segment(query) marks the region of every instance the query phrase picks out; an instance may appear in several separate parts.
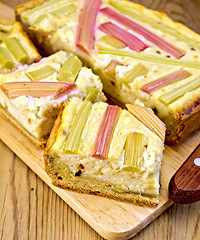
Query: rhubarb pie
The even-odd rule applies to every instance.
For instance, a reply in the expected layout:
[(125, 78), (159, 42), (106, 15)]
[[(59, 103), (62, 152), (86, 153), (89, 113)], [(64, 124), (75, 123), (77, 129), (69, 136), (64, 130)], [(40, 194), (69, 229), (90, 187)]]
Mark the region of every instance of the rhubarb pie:
[(0, 73), (5, 73), (10, 72), (14, 69), (15, 69), (21, 65), (32, 64), (30, 63), (37, 62), (41, 57), (36, 48), (28, 37), (26, 33), (24, 32), (23, 27), (20, 22), (15, 22), (10, 20), (0, 19)]
[(93, 102), (106, 100), (106, 98), (102, 91), (102, 84), (98, 76), (92, 73), (90, 69), (82, 66), (82, 62), (77, 57), (72, 54), (67, 54), (66, 52), (60, 51), (29, 66), (21, 68), (15, 72), (0, 75), (0, 104), (1, 110), (8, 119), (27, 136), (31, 139), (33, 143), (40, 147), (44, 147), (48, 138), (63, 101), (68, 101), (71, 97), (76, 96), (82, 99), (87, 99)]
[(120, 0), (51, 0), (39, 1), (35, 0), (24, 4), (16, 8), (16, 15), (18, 20), (22, 22), (26, 30), (37, 45), (47, 53), (55, 52), (61, 49), (76, 54), (98, 74), (102, 80), (105, 93), (117, 101), (123, 104), (129, 103), (133, 104), (137, 98), (140, 101), (147, 107), (151, 108), (166, 125), (167, 130), (166, 135), (166, 139), (167, 143), (176, 143), (188, 136), (196, 130), (200, 128), (200, 36), (180, 23), (173, 22), (166, 14), (147, 9), (140, 5), (131, 2)]
[(141, 205), (147, 205), (154, 206), (158, 204), (159, 200), (159, 178), (164, 145), (165, 131), (165, 126), (161, 120), (155, 115), (151, 109), (145, 108), (139, 105), (131, 105), (127, 104), (128, 111), (117, 106), (108, 104), (104, 102), (98, 102), (93, 104), (89, 101), (73, 97), (69, 102), (62, 104), (61, 110), (56, 121), (52, 131), (44, 154), (46, 170), (55, 185), (60, 187), (85, 193), (89, 193), (107, 197), (122, 201), (126, 201)]

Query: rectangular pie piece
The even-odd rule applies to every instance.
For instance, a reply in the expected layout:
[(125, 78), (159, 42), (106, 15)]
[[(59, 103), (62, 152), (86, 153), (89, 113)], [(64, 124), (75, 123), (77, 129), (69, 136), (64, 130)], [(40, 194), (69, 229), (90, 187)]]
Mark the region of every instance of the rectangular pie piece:
[(47, 144), (44, 156), (45, 160), (46, 171), (56, 186), (84, 193), (94, 194), (111, 198), (122, 201), (126, 201), (141, 205), (156, 206), (159, 202), (159, 177), (163, 155), (165, 132), (165, 126), (151, 110), (138, 105), (127, 105), (129, 111), (114, 105), (110, 105), (104, 102), (98, 102), (93, 104), (89, 101), (73, 97), (69, 102), (63, 103)]
[(12, 71), (20, 66), (28, 64), (28, 65), (34, 62), (37, 62), (41, 57), (36, 48), (24, 30), (22, 24), (19, 22), (13, 21), (6, 19), (0, 19), (0, 73), (7, 73)]
[(147, 107), (151, 108), (166, 125), (167, 130), (166, 135), (166, 142), (170, 144), (178, 143), (196, 130), (200, 128), (200, 36), (196, 33), (179, 23), (172, 21), (166, 14), (154, 11), (132, 2), (121, 0), (50, 0), (46, 1), (33, 1), (23, 4), (16, 8), (16, 15), (18, 20), (22, 22), (26, 30), (37, 45), (47, 53), (51, 53), (61, 49), (75, 54), (82, 58), (94, 71), (102, 80), (105, 93), (123, 104), (129, 103), (133, 104), (137, 98), (140, 101)]
[(14, 72), (0, 75), (0, 104), (1, 110), (7, 118), (27, 136), (31, 139), (33, 143), (40, 147), (44, 147), (48, 138), (63, 101), (68, 101), (71, 97), (76, 96), (82, 99), (88, 99), (93, 102), (100, 101), (105, 101), (106, 97), (102, 91), (102, 84), (98, 76), (92, 73), (91, 69), (83, 66), (81, 61), (77, 57), (72, 54), (68, 54), (64, 51), (60, 51), (48, 57), (44, 58), (39, 62), (22, 68)]

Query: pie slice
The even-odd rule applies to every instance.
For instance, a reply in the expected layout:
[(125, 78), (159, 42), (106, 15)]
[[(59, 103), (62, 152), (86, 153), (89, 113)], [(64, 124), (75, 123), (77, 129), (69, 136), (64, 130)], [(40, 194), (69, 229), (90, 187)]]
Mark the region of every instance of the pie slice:
[[(159, 178), (164, 146), (165, 130), (165, 126), (151, 110), (138, 105), (127, 105), (130, 112), (115, 105), (110, 105), (104, 102), (98, 102), (93, 104), (89, 101), (73, 97), (69, 102), (63, 103), (59, 114), (52, 131), (44, 154), (46, 170), (52, 181), (56, 186), (85, 193), (89, 193), (107, 197), (122, 201), (126, 201), (141, 205), (156, 206), (159, 201)], [(135, 113), (138, 113), (137, 118)]]
[(20, 66), (33, 63), (33, 62), (37, 62), (41, 57), (36, 48), (31, 41), (25, 32), (24, 32), (22, 24), (19, 22), (12, 21), (7, 19), (0, 19), (0, 73), (6, 73), (10, 72)]
[(93, 102), (106, 100), (106, 98), (102, 91), (102, 84), (98, 76), (92, 73), (90, 69), (82, 66), (82, 63), (75, 55), (60, 51), (29, 66), (11, 73), (0, 75), (0, 104), (1, 110), (7, 118), (27, 136), (31, 139), (33, 143), (40, 147), (44, 147), (48, 138), (63, 101), (68, 101), (71, 97), (76, 96), (82, 99), (87, 99)]
[(166, 135), (166, 142), (172, 144), (179, 142), (196, 130), (200, 128), (200, 36), (180, 23), (174, 22), (163, 13), (158, 12), (147, 9), (140, 5), (130, 2), (122, 0), (49, 0), (45, 1), (33, 1), (23, 4), (16, 8), (16, 15), (18, 20), (22, 22), (26, 30), (37, 45), (47, 53), (51, 53), (61, 49), (76, 54), (87, 63), (102, 80), (105, 93), (123, 104), (129, 103), (133, 104), (137, 98), (140, 101), (147, 107), (151, 108), (166, 125), (167, 130)]

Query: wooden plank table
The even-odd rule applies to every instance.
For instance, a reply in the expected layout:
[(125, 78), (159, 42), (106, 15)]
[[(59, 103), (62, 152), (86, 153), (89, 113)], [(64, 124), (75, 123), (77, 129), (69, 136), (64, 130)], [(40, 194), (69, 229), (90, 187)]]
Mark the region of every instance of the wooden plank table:
[[(7, 147), (4, 143), (0, 142), (0, 174), (1, 178), (0, 191), (0, 233), (1, 239), (51, 239), (65, 239), (69, 240), (78, 239), (82, 240), (99, 239), (103, 239), (64, 202), (33, 172)], [(134, 237), (133, 240), (146, 239), (188, 239), (200, 239), (200, 203), (188, 205), (174, 205), (166, 211), (152, 223)], [(196, 1), (183, 1), (179, 0), (161, 1), (155, 1), (150, 5), (150, 1), (137, 1), (149, 7), (160, 10), (163, 10), (176, 20), (181, 21), (195, 30), (200, 32), (199, 26), (200, 14), (199, 16), (200, 8)], [(9, 18), (13, 18), (13, 11), (0, 3), (0, 13), (1, 17)], [(4, 2), (13, 7), (21, 2), (20, 0), (15, 1)], [(187, 7), (184, 3), (188, 3)], [(187, 8), (187, 12), (183, 11)]]

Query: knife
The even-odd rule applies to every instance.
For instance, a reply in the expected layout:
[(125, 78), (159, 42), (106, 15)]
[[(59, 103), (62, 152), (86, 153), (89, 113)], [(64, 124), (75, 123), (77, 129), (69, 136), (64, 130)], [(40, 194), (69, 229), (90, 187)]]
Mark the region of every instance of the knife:
[(199, 201), (200, 201), (200, 144), (199, 144), (189, 157), (186, 160), (176, 172), (171, 179), (169, 185), (169, 199), (173, 200), (175, 203), (182, 204), (186, 204), (193, 203)]

